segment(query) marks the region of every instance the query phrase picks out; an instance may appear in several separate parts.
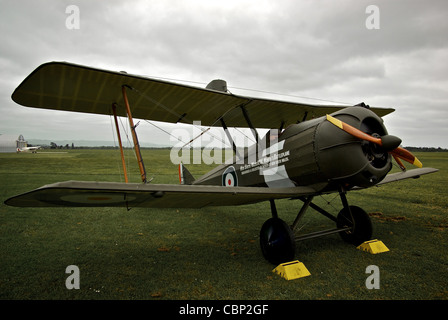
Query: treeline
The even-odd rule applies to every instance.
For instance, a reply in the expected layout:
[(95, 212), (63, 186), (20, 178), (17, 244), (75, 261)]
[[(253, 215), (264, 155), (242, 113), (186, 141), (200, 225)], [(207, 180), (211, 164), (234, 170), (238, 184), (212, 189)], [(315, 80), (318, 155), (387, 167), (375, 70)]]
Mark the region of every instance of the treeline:
[(406, 147), (404, 148), (412, 152), (444, 152), (448, 151), (448, 149), (443, 148), (439, 147), (438, 148), (434, 147)]
[[(50, 146), (46, 145), (42, 145), (43, 148), (58, 149), (109, 149), (113, 150), (115, 149), (119, 149), (119, 147), (117, 146), (75, 146), (73, 142), (71, 145), (67, 144), (63, 145), (58, 145), (55, 143), (51, 142)], [(141, 149), (171, 149), (171, 147), (144, 147), (140, 146)], [(123, 147), (123, 149), (132, 149), (135, 147)]]
[(52, 142), (51, 142), (49, 147), (51, 148), (49, 149), (74, 149), (75, 147), (73, 142), (71, 145), (71, 147), (69, 144), (63, 145), (57, 145), (56, 143)]
[[(118, 151), (119, 147), (117, 146), (79, 146), (77, 147), (72, 148), (75, 149), (103, 149), (107, 150), (108, 149), (113, 150), (117, 149)], [(162, 149), (170, 150), (172, 148), (170, 147), (144, 147), (140, 146), (140, 149)], [(134, 149), (134, 147), (123, 147), (123, 149)]]
[[(50, 145), (42, 145), (41, 147), (45, 148), (56, 149), (118, 149), (118, 146), (75, 146), (73, 142), (72, 144), (58, 145), (52, 141)], [(407, 146), (404, 148), (412, 152), (447, 152), (448, 149), (439, 147), (417, 147)], [(170, 149), (173, 147), (142, 147), (141, 145), (140, 149)], [(124, 149), (131, 149), (134, 147), (124, 147)], [(28, 144), (29, 147), (34, 145)]]

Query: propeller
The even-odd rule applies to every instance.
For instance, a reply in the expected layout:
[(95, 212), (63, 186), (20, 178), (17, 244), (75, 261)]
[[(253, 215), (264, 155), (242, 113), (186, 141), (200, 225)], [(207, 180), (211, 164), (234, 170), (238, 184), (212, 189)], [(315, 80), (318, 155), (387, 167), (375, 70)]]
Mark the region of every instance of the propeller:
[(380, 146), (386, 151), (390, 153), (395, 159), (402, 170), (406, 170), (404, 166), (400, 159), (410, 163), (422, 169), (422, 164), (412, 153), (405, 149), (400, 147), (401, 139), (395, 136), (389, 135), (385, 135), (380, 137), (376, 137), (368, 134), (360, 130), (329, 115), (327, 115), (327, 120), (344, 131), (359, 139), (368, 141)]

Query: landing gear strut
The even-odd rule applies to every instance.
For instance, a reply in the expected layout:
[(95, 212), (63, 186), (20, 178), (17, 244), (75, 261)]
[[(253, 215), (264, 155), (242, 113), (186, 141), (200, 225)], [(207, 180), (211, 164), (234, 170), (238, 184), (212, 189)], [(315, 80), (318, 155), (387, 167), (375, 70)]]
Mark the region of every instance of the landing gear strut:
[[(370, 240), (372, 236), (372, 226), (370, 218), (364, 210), (356, 206), (349, 206), (344, 191), (341, 187), (339, 192), (343, 208), (336, 217), (326, 211), (312, 202), (314, 196), (303, 197), (299, 197), (304, 203), (291, 227), (278, 217), (275, 205), (274, 200), (270, 200), (272, 217), (263, 224), (260, 233), (260, 245), (264, 258), (273, 264), (277, 264), (294, 260), (296, 246), (296, 242), (331, 234), (338, 233), (344, 241), (357, 246), (365, 241)], [(303, 235), (295, 236), (294, 233), (300, 220), (305, 213), (309, 206), (336, 223), (336, 228), (311, 233)]]

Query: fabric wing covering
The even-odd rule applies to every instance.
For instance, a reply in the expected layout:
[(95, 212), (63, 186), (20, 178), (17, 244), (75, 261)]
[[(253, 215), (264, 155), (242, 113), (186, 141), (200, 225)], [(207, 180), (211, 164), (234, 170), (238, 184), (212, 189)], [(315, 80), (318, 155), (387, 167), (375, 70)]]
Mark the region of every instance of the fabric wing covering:
[[(181, 122), (190, 124), (194, 121), (200, 121), (203, 126), (221, 126), (219, 119), (223, 118), (229, 127), (248, 127), (248, 123), (242, 114), (240, 107), (244, 107), (251, 121), (254, 128), (276, 128), (322, 116), (339, 110), (347, 106), (324, 106), (246, 97), (234, 95), (230, 93), (158, 80), (130, 74), (88, 67), (65, 62), (49, 62), (40, 66), (29, 75), (17, 88), (12, 95), (12, 99), (19, 104), (30, 107), (110, 115), (112, 103), (119, 105), (117, 111), (120, 116), (126, 116), (122, 91), (122, 87), (126, 86), (127, 93), (134, 118), (174, 123)], [(390, 108), (370, 108), (381, 117), (395, 110)]]
[(10, 198), (4, 202), (9, 206), (26, 207), (136, 207), (159, 208), (200, 208), (208, 206), (228, 206), (254, 203), (271, 199), (291, 198), (296, 196), (314, 194), (315, 192), (312, 188), (306, 187), (276, 188), (275, 189), (258, 187), (234, 187), (230, 188), (222, 186), (198, 185), (189, 185), (147, 184), (77, 181), (67, 181), (44, 186), (30, 192)]

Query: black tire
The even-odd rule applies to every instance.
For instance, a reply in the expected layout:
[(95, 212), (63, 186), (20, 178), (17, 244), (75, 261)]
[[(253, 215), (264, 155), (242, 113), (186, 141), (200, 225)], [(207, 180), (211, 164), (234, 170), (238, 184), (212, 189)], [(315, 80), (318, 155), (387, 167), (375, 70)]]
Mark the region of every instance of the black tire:
[(282, 220), (278, 218), (271, 218), (264, 223), (260, 232), (260, 244), (263, 255), (265, 259), (274, 264), (277, 265), (281, 263), (294, 260), (295, 254), (295, 241), (294, 234), (290, 227)]
[(353, 221), (349, 213), (345, 208), (340, 211), (337, 217), (337, 228), (352, 227), (352, 230), (341, 232), (339, 233), (342, 239), (347, 242), (357, 246), (366, 241), (371, 240), (372, 235), (373, 231), (371, 220), (367, 213), (359, 207), (355, 206), (350, 206), (350, 210), (353, 217)]

